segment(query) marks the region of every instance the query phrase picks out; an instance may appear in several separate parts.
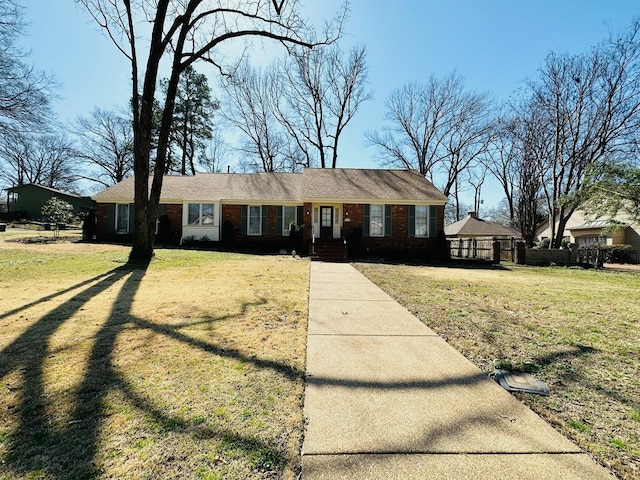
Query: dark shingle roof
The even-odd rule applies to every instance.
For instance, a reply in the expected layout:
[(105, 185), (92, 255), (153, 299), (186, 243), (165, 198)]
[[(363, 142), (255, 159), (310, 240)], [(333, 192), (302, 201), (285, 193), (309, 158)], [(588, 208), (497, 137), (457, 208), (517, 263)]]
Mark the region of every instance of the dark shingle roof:
[(303, 198), (309, 199), (332, 198), (344, 200), (365, 201), (428, 201), (445, 203), (448, 199), (420, 174), (414, 171), (402, 170), (355, 169), (305, 169), (303, 174), (305, 178)]
[[(320, 199), (333, 199), (343, 201), (404, 201), (445, 203), (448, 199), (422, 176), (415, 172), (399, 170), (353, 169), (305, 169), (303, 173), (199, 174), (192, 176), (164, 176), (161, 201), (254, 201), (272, 202), (279, 201), (298, 201)], [(105, 202), (132, 199), (134, 195), (134, 181), (131, 177), (93, 196), (96, 201)]]
[[(291, 201), (299, 200), (301, 193), (302, 176), (298, 174), (277, 173), (257, 173), (253, 174), (198, 174), (194, 176), (164, 176), (161, 194), (161, 201), (203, 201), (222, 200), (268, 201), (272, 200)], [(97, 194), (93, 198), (100, 202), (115, 200), (133, 199), (134, 193), (134, 177), (129, 177), (121, 182)]]

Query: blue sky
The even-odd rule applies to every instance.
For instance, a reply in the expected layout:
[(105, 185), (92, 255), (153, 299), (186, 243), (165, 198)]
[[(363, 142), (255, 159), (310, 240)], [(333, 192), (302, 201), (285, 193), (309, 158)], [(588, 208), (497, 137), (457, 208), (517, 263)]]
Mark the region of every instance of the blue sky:
[[(431, 75), (442, 77), (455, 70), (465, 78), (467, 88), (489, 92), (498, 101), (505, 100), (518, 89), (526, 78), (535, 77), (539, 65), (549, 52), (578, 53), (607, 38), (610, 31), (625, 30), (640, 13), (640, 2), (628, 0), (398, 0), (390, 2), (371, 0), (351, 0), (351, 14), (342, 43), (347, 49), (350, 44), (364, 44), (367, 49), (370, 87), (375, 98), (363, 105), (342, 140), (338, 167), (376, 168), (374, 149), (365, 146), (364, 132), (380, 128), (383, 121), (385, 100), (391, 92), (407, 83), (424, 81)], [(23, 42), (31, 51), (31, 59), (36, 66), (53, 73), (61, 85), (56, 109), (62, 122), (90, 113), (95, 105), (104, 108), (125, 105), (130, 97), (130, 71), (126, 60), (104, 36), (86, 13), (71, 0), (29, 0), (24, 2), (27, 7), (27, 19), (30, 23), (29, 36)], [(306, 10), (313, 19), (331, 16), (342, 2), (335, 0), (306, 0)], [(485, 206), (494, 206), (502, 197), (496, 184), (489, 184), (484, 191)], [(212, 74), (209, 84), (213, 86), (218, 82)]]

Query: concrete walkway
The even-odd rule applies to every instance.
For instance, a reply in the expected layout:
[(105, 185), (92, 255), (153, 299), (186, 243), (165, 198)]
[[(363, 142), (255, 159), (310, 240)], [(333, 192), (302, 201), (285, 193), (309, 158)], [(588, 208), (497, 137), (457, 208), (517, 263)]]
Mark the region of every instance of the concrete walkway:
[(349, 479), (614, 479), (607, 471), (483, 373), (405, 309), (348, 264), (312, 262), (311, 269), (305, 414), (308, 420), (303, 447), (302, 480)]

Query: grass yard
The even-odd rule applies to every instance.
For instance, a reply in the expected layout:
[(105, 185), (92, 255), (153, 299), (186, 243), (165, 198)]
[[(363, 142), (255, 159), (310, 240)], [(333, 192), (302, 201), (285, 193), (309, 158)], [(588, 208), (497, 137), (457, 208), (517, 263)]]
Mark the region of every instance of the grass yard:
[(67, 242), (51, 244), (15, 242), (26, 233), (0, 234), (0, 478), (5, 479), (293, 479), (298, 474), (303, 425), (302, 403), (304, 380), (309, 261), (282, 256), (255, 256), (180, 250), (157, 250), (157, 256), (147, 268), (127, 266), (128, 247)]
[(532, 372), (550, 387), (551, 395), (547, 397), (522, 394), (519, 398), (622, 479), (640, 479), (640, 274), (563, 268), (510, 267), (499, 269), (430, 267), (374, 264), (358, 264), (357, 268), (487, 373), (499, 368)]

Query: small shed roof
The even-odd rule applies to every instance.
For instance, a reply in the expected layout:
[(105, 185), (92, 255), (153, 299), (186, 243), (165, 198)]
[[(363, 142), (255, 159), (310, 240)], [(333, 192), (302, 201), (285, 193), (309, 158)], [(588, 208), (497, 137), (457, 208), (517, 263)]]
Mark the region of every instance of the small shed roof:
[(494, 237), (509, 237), (520, 238), (521, 235), (519, 231), (511, 227), (503, 225), (497, 222), (488, 221), (477, 218), (473, 212), (465, 218), (447, 226), (444, 229), (446, 236), (451, 237), (479, 236)]

